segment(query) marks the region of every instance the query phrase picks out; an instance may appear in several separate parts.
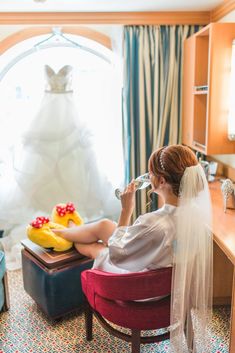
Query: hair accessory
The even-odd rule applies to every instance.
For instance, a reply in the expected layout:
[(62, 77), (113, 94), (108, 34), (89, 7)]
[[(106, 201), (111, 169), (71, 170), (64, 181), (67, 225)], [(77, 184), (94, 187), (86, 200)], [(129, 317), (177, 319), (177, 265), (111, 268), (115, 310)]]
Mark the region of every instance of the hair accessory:
[(160, 153), (159, 162), (160, 160), (160, 165), (162, 170), (165, 171), (165, 168), (163, 164), (163, 160), (164, 148), (163, 148)]

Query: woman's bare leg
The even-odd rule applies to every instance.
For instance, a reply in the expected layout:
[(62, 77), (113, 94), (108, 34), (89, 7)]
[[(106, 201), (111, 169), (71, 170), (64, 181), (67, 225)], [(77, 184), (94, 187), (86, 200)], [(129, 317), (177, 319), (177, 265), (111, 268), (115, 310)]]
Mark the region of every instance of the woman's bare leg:
[(97, 243), (86, 244), (74, 243), (74, 245), (77, 251), (83, 255), (90, 258), (95, 259), (104, 248), (106, 248), (104, 244), (96, 242)]
[(113, 233), (117, 226), (114, 222), (108, 219), (105, 219), (92, 223), (74, 227), (68, 228), (61, 230), (53, 229), (53, 232), (58, 235), (63, 237), (65, 239), (75, 243), (88, 244), (95, 243), (100, 240), (107, 244), (108, 240)]

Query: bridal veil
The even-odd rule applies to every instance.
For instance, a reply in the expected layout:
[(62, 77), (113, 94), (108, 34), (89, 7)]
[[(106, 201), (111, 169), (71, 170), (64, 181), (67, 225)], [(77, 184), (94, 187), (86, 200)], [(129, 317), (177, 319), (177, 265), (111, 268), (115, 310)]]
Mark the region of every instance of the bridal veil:
[(208, 337), (208, 326), (211, 320), (212, 306), (212, 270), (213, 242), (211, 230), (211, 205), (208, 185), (205, 174), (200, 164), (186, 168), (180, 183), (180, 190), (179, 201), (176, 213), (176, 238), (174, 242), (173, 274), (172, 283), (171, 316), (170, 346), (172, 353), (186, 353), (190, 352), (205, 353), (211, 353), (210, 345), (210, 341)]

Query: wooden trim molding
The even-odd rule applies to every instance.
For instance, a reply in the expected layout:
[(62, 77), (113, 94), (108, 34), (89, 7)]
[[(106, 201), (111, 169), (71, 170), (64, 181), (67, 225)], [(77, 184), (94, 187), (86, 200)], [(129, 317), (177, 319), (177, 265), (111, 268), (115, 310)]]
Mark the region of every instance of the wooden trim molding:
[(200, 11), (194, 11), (190, 12), (73, 12), (21, 12), (0, 12), (0, 25), (34, 24), (59, 25), (70, 24), (68, 25), (81, 24), (111, 24), (134, 25), (165, 25), (192, 24), (204, 25), (210, 23), (210, 12)]
[(134, 25), (158, 25), (194, 24), (205, 25), (211, 22), (216, 22), (235, 9), (235, 0), (224, 0), (222, 4), (210, 11), (196, 11), (146, 12), (0, 12), (0, 25), (35, 24), (58, 25), (71, 24), (69, 25), (80, 24), (111, 24)]
[(235, 10), (235, 0), (225, 0), (222, 4), (218, 6), (214, 9), (211, 11), (210, 22), (216, 22), (232, 11)]
[[(47, 34), (52, 34), (52, 27), (47, 26), (45, 27), (30, 27), (19, 31), (9, 36), (0, 42), (0, 54), (2, 54), (11, 47), (20, 42), (27, 39), (37, 36)], [(80, 26), (76, 26), (70, 27), (66, 26), (61, 28), (62, 32), (82, 36), (100, 43), (109, 49), (111, 49), (111, 39), (106, 35), (92, 29)]]

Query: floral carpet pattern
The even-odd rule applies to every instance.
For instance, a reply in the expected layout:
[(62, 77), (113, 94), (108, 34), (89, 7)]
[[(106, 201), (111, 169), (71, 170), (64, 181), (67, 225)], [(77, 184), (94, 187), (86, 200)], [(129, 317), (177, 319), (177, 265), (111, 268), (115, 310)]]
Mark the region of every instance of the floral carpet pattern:
[[(40, 310), (34, 302), (23, 289), (22, 276), (22, 271), (13, 271), (8, 273), (10, 297), (10, 311), (0, 314), (0, 353), (41, 353), (45, 352), (52, 353), (130, 353), (130, 345), (122, 340), (112, 337), (94, 320), (94, 325), (93, 340), (88, 343), (85, 338), (84, 319), (82, 311), (67, 315), (59, 321), (50, 321)], [(211, 338), (213, 345), (213, 349), (211, 353), (228, 353), (230, 308), (228, 307), (219, 307), (214, 310), (211, 328)], [(141, 353), (169, 353), (169, 348), (168, 341), (157, 344), (149, 344), (141, 346)]]

